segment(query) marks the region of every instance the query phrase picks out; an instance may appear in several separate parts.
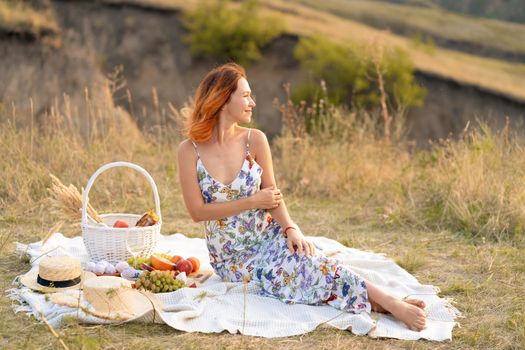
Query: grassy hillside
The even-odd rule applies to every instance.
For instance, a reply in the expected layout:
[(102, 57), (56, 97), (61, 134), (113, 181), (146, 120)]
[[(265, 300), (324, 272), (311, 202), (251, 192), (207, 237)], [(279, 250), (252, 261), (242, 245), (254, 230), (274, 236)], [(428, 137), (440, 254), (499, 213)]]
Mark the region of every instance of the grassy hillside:
[[(351, 41), (365, 44), (376, 43), (397, 46), (407, 50), (417, 69), (462, 83), (469, 84), (519, 99), (525, 101), (525, 90), (522, 85), (525, 78), (525, 64), (511, 63), (500, 60), (481, 57), (440, 48), (430, 50), (423, 46), (416, 46), (411, 39), (371, 27), (353, 20), (315, 9), (297, 2), (287, 2), (280, 0), (262, 0), (263, 12), (281, 17), (286, 23), (286, 28), (289, 33), (300, 35), (311, 35), (317, 33), (323, 34), (341, 45), (347, 45)], [(146, 6), (175, 9), (184, 9), (197, 5), (198, 0), (187, 1), (175, 0), (104, 0), (109, 3), (131, 3)]]
[(525, 77), (525, 64), (510, 63), (499, 60), (485, 58), (440, 48), (430, 51), (423, 47), (415, 47), (410, 39), (373, 28), (363, 24), (324, 12), (319, 11), (297, 4), (272, 1), (270, 11), (280, 11), (288, 23), (288, 30), (301, 35), (310, 35), (314, 33), (321, 33), (343, 45), (351, 41), (367, 44), (374, 42), (402, 47), (408, 51), (415, 65), (418, 69), (460, 82), (474, 85), (487, 89), (503, 93), (524, 100), (525, 96), (525, 91), (522, 87), (522, 82)]
[(440, 8), (429, 8), (386, 3), (381, 1), (359, 0), (327, 0), (322, 2), (313, 0), (297, 0), (299, 3), (346, 18), (359, 21), (383, 29), (388, 29), (409, 37), (417, 34), (434, 38), (439, 42), (459, 42), (467, 46), (476, 47), (480, 51), (484, 50), (488, 51), (493, 50), (512, 54), (525, 55), (525, 25), (473, 17), (452, 13)]
[[(430, 50), (424, 45), (414, 45), (414, 41), (409, 38), (383, 31), (347, 18), (330, 13), (331, 2), (325, 3), (325, 9), (321, 11), (297, 2), (287, 2), (280, 0), (263, 0), (264, 12), (281, 17), (285, 22), (289, 33), (300, 35), (311, 35), (317, 33), (323, 34), (342, 45), (347, 45), (350, 41), (366, 44), (373, 42), (400, 47), (408, 51), (417, 69), (462, 83), (469, 84), (485, 89), (513, 97), (520, 100), (525, 100), (525, 90), (522, 85), (525, 78), (525, 64), (511, 63), (495, 59), (491, 59), (444, 49), (438, 47)], [(27, 28), (56, 28), (52, 15), (46, 16), (42, 13), (38, 12), (28, 18), (20, 9), (0, 3), (0, 17), (4, 12), (9, 15), (10, 20), (2, 22), (7, 30), (18, 28), (28, 31), (33, 30)], [(200, 1), (196, 0), (102, 0), (107, 3), (118, 4), (135, 4), (141, 6), (180, 10), (194, 6)], [(514, 34), (501, 37), (493, 37), (492, 42), (510, 40), (510, 45), (522, 50), (525, 42), (508, 38), (520, 38)], [(347, 12), (347, 7), (341, 6), (341, 13)], [(440, 24), (440, 29), (446, 28), (448, 23)], [(509, 30), (506, 26), (501, 28), (505, 33)], [(479, 26), (479, 22), (473, 22), (475, 26)], [(411, 18), (406, 14), (403, 19)], [(497, 35), (494, 30), (491, 35)], [(29, 25), (24, 23), (34, 23)]]
[(522, 0), (460, 0), (462, 1), (454, 0), (383, 0), (390, 2), (407, 4), (426, 7), (434, 7), (439, 6), (450, 11), (453, 11), (470, 15), (497, 19), (501, 20), (525, 23), (525, 7)]

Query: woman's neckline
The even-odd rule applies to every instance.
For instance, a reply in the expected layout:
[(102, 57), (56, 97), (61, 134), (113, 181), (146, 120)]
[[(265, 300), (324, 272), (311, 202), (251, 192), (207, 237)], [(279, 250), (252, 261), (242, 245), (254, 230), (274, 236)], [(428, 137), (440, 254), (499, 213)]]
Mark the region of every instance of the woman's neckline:
[(200, 157), (198, 157), (198, 163), (200, 160), (201, 165), (208, 176), (214, 181), (225, 187), (230, 187), (239, 177), (242, 172), (247, 161), (246, 157), (250, 156), (251, 157), (247, 151), (247, 156), (245, 156), (242, 164), (240, 169), (237, 173), (236, 177), (231, 181), (230, 180), (229, 184), (225, 184), (221, 181), (220, 181), (212, 175), (211, 174)]

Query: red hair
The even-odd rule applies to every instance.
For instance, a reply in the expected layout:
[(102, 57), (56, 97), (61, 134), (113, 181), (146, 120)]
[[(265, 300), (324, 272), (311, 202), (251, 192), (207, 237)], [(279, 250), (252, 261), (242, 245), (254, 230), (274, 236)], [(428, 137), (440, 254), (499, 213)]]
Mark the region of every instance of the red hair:
[(194, 107), (186, 123), (186, 131), (187, 137), (196, 142), (205, 142), (211, 138), (213, 129), (217, 122), (219, 115), (221, 109), (229, 100), (232, 93), (236, 91), (238, 80), (243, 77), (246, 78), (246, 74), (244, 68), (237, 64), (233, 63), (227, 63), (217, 67), (210, 71), (200, 83), (196, 91), (194, 99)]

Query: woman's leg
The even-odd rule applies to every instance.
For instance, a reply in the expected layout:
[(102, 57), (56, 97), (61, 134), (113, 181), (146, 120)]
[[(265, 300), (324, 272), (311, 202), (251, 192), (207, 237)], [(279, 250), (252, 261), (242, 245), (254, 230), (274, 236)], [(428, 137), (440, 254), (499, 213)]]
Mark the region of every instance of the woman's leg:
[(368, 297), (374, 311), (381, 312), (388, 311), (395, 317), (406, 324), (409, 329), (419, 331), (425, 328), (426, 322), (426, 316), (423, 309), (425, 306), (423, 301), (414, 299), (405, 301), (396, 298), (384, 292), (372, 283), (365, 280), (366, 285), (368, 292)]

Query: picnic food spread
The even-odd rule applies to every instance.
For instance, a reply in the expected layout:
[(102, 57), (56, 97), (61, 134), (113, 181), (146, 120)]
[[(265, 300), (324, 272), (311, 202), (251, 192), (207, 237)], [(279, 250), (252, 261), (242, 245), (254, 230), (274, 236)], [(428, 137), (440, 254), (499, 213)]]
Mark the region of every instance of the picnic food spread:
[[(168, 254), (158, 253), (147, 257), (143, 257), (129, 258), (128, 261), (121, 261), (114, 265), (104, 260), (97, 262), (89, 262), (84, 266), (85, 270), (95, 273), (98, 276), (115, 276), (124, 278), (130, 281), (138, 281), (136, 287), (151, 291), (155, 293), (172, 291), (186, 286), (186, 282), (189, 287), (196, 287), (196, 284), (192, 281), (192, 277), (199, 271), (200, 265), (200, 261), (196, 257), (192, 257), (185, 259), (179, 255), (171, 256)], [(172, 259), (178, 262), (173, 264)]]

